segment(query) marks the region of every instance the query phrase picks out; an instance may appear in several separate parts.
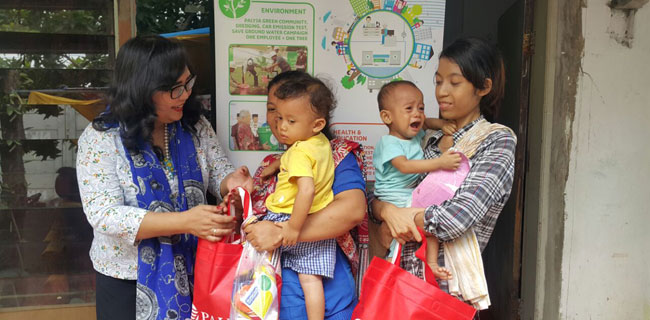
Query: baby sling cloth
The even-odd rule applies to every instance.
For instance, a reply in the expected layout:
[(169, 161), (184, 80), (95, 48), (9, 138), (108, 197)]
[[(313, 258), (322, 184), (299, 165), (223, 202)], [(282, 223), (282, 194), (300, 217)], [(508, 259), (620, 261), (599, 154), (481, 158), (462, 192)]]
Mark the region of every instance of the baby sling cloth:
[[(467, 232), (460, 237), (450, 242), (443, 242), (445, 266), (453, 273), (453, 279), (448, 280), (449, 293), (453, 295), (462, 297), (463, 300), (471, 302), (474, 307), (479, 310), (487, 309), (490, 305), (490, 301), (479, 244), (473, 228), (469, 228)], [(474, 155), (481, 144), (489, 135), (497, 131), (507, 131), (516, 137), (513, 131), (509, 127), (494, 123), (490, 123), (484, 119), (479, 121), (455, 144), (454, 149), (464, 154), (468, 159)]]

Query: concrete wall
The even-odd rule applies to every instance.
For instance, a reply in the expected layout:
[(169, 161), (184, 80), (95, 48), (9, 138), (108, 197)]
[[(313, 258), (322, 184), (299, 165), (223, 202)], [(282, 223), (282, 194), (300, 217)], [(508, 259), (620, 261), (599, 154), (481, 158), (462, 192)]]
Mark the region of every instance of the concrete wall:
[(582, 11), (582, 34), (584, 38), (584, 50), (575, 103), (575, 116), (572, 128), (569, 170), (565, 193), (566, 203), (561, 275), (560, 319), (650, 319), (650, 71), (650, 3), (636, 12), (633, 24), (633, 39), (629, 48), (622, 40), (627, 23), (625, 14), (612, 11), (607, 5), (608, 0), (588, 0)]

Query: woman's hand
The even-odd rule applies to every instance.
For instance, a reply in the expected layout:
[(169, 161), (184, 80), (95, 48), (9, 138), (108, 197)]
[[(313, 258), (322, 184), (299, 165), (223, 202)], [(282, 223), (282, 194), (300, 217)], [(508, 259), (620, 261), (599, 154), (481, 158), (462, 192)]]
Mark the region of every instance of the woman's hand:
[(235, 217), (224, 215), (221, 207), (209, 205), (199, 205), (182, 213), (181, 214), (186, 216), (189, 229), (188, 231), (198, 237), (213, 242), (220, 241), (223, 237), (231, 234), (236, 226)]
[(460, 154), (451, 150), (447, 150), (437, 159), (440, 163), (440, 167), (445, 170), (450, 170), (454, 171), (458, 169), (459, 166), (461, 161), (461, 157)]
[(425, 210), (421, 208), (399, 208), (392, 204), (375, 199), (372, 203), (372, 209), (376, 216), (384, 221), (387, 225), (391, 233), (392, 237), (402, 244), (409, 241), (415, 241), (420, 242), (422, 239), (415, 222), (414, 219), (417, 213)]
[(273, 177), (279, 172), (281, 163), (279, 159), (277, 159), (271, 163), (261, 172), (260, 177), (264, 180), (268, 179)]
[(444, 135), (452, 136), (457, 130), (456, 122), (452, 120), (446, 120), (443, 125), (441, 129)]
[(282, 243), (281, 227), (270, 221), (260, 221), (254, 224), (250, 224), (243, 229), (246, 234), (246, 240), (258, 251), (271, 251), (279, 247)]
[(277, 223), (282, 229), (282, 245), (285, 246), (292, 246), (296, 244), (300, 232), (301, 231), (294, 228), (290, 225), (288, 221), (287, 221)]

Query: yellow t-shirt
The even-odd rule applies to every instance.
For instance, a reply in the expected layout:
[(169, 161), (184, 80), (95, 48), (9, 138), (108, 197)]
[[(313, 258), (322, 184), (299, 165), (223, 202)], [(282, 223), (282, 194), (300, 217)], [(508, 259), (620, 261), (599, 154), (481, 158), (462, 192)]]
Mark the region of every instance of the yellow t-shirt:
[(296, 141), (281, 157), (280, 171), (275, 191), (266, 199), (266, 206), (268, 210), (277, 213), (291, 214), (298, 190), (297, 185), (293, 177), (312, 177), (314, 181), (315, 195), (309, 213), (315, 212), (327, 206), (333, 199), (332, 187), (334, 176), (334, 163), (330, 143), (324, 134), (320, 133), (304, 141)]

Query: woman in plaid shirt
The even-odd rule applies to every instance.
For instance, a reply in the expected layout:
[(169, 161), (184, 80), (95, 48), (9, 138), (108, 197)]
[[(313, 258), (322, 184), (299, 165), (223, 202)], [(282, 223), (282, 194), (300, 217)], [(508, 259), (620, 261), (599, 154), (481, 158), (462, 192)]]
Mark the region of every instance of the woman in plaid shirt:
[[(435, 205), (425, 208), (398, 208), (389, 203), (373, 199), (371, 219), (386, 222), (394, 238), (405, 244), (400, 267), (423, 279), (423, 263), (413, 255), (421, 239), (416, 227), (423, 228), (425, 232), (435, 235), (442, 242), (454, 241), (472, 227), (479, 242), (480, 251), (484, 250), (494, 228), (497, 218), (510, 194), (513, 181), (516, 138), (513, 132), (506, 127), (487, 122), (494, 117), (504, 95), (504, 66), (498, 51), (481, 39), (458, 39), (441, 53), (438, 71), (435, 76), (436, 86), (436, 97), (440, 107), (441, 118), (455, 121), (458, 131), (451, 136), (444, 136), (440, 130), (436, 132), (425, 141), (424, 159), (436, 158), (462, 140), (472, 142), (471, 168), (468, 175), (453, 197), (439, 205)], [(445, 266), (441, 249), (438, 256), (439, 266)], [(441, 289), (446, 290), (446, 281), (440, 281)]]

